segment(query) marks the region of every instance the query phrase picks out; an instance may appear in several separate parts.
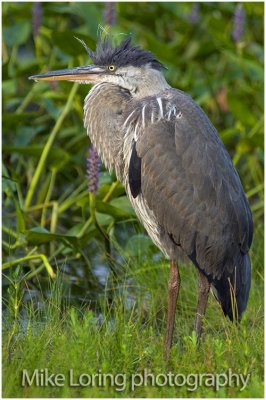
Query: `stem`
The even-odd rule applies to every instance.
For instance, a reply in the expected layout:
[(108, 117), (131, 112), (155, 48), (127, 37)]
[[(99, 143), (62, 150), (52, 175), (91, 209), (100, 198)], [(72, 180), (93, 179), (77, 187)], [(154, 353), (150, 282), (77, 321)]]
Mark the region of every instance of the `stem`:
[(36, 92), (38, 88), (38, 85), (34, 85), (23, 100), (22, 102), (17, 109), (16, 108), (15, 114), (19, 114), (23, 112), (23, 111), (31, 101), (35, 95)]
[[(57, 170), (53, 168), (51, 172), (51, 176), (49, 185), (44, 203), (49, 203), (51, 197), (55, 182), (57, 171)], [(47, 207), (43, 208), (41, 220), (41, 225), (42, 227), (45, 226), (46, 220)], [(53, 206), (54, 208), (54, 203)]]
[(63, 213), (63, 212), (74, 204), (78, 202), (77, 201), (86, 197), (87, 195), (87, 190), (83, 192), (76, 197), (73, 196), (73, 195), (66, 199), (59, 207), (59, 213)]
[(39, 254), (35, 255), (23, 257), (19, 259), (5, 263), (1, 266), (3, 270), (8, 268), (19, 264), (26, 261), (37, 259), (41, 259), (43, 263), (46, 268), (48, 273), (51, 277), (52, 278), (53, 278), (57, 277), (48, 261), (47, 257), (43, 254)]
[(51, 201), (47, 203), (43, 203), (32, 206), (27, 209), (28, 212), (37, 211), (41, 209), (46, 208), (53, 207), (55, 201)]
[(84, 181), (73, 191), (73, 188), (67, 188), (63, 194), (59, 197), (58, 202), (62, 204), (63, 204), (64, 200), (65, 202), (67, 198), (68, 200), (68, 196), (74, 197), (80, 193), (81, 191), (87, 187), (87, 183), (88, 182)]
[(24, 245), (24, 243), (18, 240), (15, 241), (15, 243), (11, 244), (3, 240), (2, 241), (3, 247), (4, 245), (6, 249), (10, 251), (11, 250), (17, 249), (16, 248)]
[(57, 135), (57, 134), (61, 127), (63, 122), (71, 107), (73, 100), (78, 88), (78, 84), (74, 84), (69, 95), (67, 102), (53, 129), (43, 149), (42, 154), (39, 161), (31, 182), (28, 191), (25, 202), (25, 209), (27, 209), (30, 205), (37, 185), (39, 180), (47, 158), (50, 150)]
[(113, 267), (112, 262), (110, 239), (109, 234), (102, 228), (98, 222), (96, 215), (95, 199), (95, 195), (93, 193), (89, 193), (90, 207), (90, 209), (91, 217), (95, 225), (96, 229), (98, 229), (104, 240), (106, 255), (107, 261), (109, 265), (109, 266), (116, 277), (116, 272)]
[(109, 238), (108, 235), (102, 228), (99, 224), (97, 220), (96, 214), (95, 203), (95, 196), (93, 193), (89, 193), (89, 194), (90, 211), (92, 219), (96, 227), (100, 233), (103, 237), (105, 241), (108, 240), (109, 242)]
[[(51, 233), (55, 233), (56, 231), (57, 222), (58, 218), (58, 203), (56, 202), (54, 202), (52, 210), (51, 219), (50, 227), (50, 231)], [(51, 242), (50, 245), (50, 254), (54, 252), (55, 247), (55, 243), (53, 242)]]
[(56, 231), (57, 222), (58, 218), (58, 203), (55, 201), (53, 204), (51, 219), (50, 227), (50, 231), (51, 233), (55, 233)]
[[(84, 234), (93, 221), (94, 222), (95, 222), (96, 227), (100, 230), (106, 240), (106, 237), (99, 226), (99, 225), (96, 218), (95, 211), (95, 203), (94, 206), (94, 212), (93, 209), (91, 207), (91, 198), (90, 200), (91, 216), (84, 225), (83, 227), (77, 236), (79, 238), (81, 238)], [(105, 196), (103, 200), (103, 202), (108, 202), (115, 189), (116, 189), (119, 184), (119, 181), (115, 181), (117, 182), (113, 182), (108, 192)], [(60, 212), (62, 212), (64, 210), (63, 203), (59, 208)], [(77, 199), (71, 199), (71, 202), (75, 202), (73, 201)]]
[(86, 222), (80, 231), (77, 235), (78, 238), (81, 238), (87, 230), (89, 226), (90, 226), (93, 221), (93, 219), (91, 216)]
[(3, 64), (7, 63), (9, 59), (8, 51), (7, 46), (5, 42), (4, 38), (2, 38), (2, 54)]
[(11, 236), (15, 237), (13, 238), (18, 238), (18, 234), (10, 228), (8, 228), (4, 226), (2, 226), (2, 229), (3, 231)]
[(33, 271), (29, 272), (25, 277), (25, 279), (29, 280), (30, 279), (35, 276), (39, 273), (41, 272), (44, 267), (44, 265), (42, 265), (40, 266)]
[(103, 202), (108, 202), (113, 193), (118, 186), (120, 182), (118, 180), (115, 182), (113, 182), (108, 192), (103, 199)]

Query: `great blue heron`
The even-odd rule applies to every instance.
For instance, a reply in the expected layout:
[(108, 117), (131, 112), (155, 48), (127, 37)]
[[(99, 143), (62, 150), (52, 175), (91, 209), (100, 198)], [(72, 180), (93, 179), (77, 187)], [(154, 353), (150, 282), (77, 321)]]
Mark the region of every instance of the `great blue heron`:
[(165, 343), (165, 355), (167, 359), (172, 343), (176, 305), (180, 284), (180, 276), (177, 261), (184, 258), (192, 261), (198, 270), (198, 299), (196, 317), (196, 334), (199, 339), (202, 332), (202, 320), (205, 314), (210, 285), (226, 316), (233, 320), (239, 320), (247, 304), (251, 281), (250, 259), (248, 253), (252, 240), (253, 229), (251, 212), (238, 175), (225, 148), (218, 135), (216, 130), (200, 107), (184, 92), (170, 87), (163, 75), (164, 66), (151, 53), (133, 45), (128, 37), (119, 45), (112, 46), (112, 41), (108, 38), (98, 42), (95, 53), (85, 46), (93, 65), (49, 72), (29, 77), (35, 80), (64, 80), (94, 85), (85, 99), (84, 112), (84, 123), (93, 145), (109, 170), (115, 170), (117, 177), (123, 184), (138, 217), (154, 242), (171, 262), (168, 287), (168, 310)]

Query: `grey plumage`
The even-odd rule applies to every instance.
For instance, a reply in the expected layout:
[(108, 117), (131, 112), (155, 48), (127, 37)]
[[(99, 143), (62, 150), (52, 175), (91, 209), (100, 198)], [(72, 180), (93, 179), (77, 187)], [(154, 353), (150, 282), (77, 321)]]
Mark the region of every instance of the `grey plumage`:
[[(143, 220), (143, 201), (144, 199), (148, 209), (145, 214), (151, 212), (154, 216), (142, 221), (151, 237), (154, 235), (154, 227), (149, 220), (156, 219), (157, 244), (168, 257), (176, 259), (185, 255), (202, 271), (206, 274), (219, 292), (218, 299), (223, 302), (223, 295), (219, 281), (226, 280), (231, 275), (231, 285), (235, 280), (233, 274), (235, 268), (251, 269), (249, 262), (242, 262), (249, 259), (247, 253), (252, 241), (252, 220), (249, 206), (240, 181), (229, 156), (215, 129), (199, 106), (187, 95), (181, 91), (170, 89), (160, 93), (161, 109), (156, 96), (134, 102), (131, 98), (126, 98), (122, 106), (120, 88), (111, 87), (113, 102), (116, 91), (120, 108), (126, 110), (119, 116), (109, 115), (110, 120), (104, 116), (99, 118), (103, 110), (100, 104), (102, 95), (90, 95), (85, 107), (94, 111), (84, 120), (95, 146), (111, 170), (113, 167), (127, 189), (130, 198), (139, 216)], [(141, 161), (140, 177), (134, 176), (135, 181), (141, 182), (139, 196), (143, 197), (139, 207), (127, 178), (132, 172), (129, 168), (129, 162), (122, 158), (121, 147), (125, 148), (122, 153), (132, 155), (132, 151), (136, 147), (137, 156)], [(246, 301), (250, 285), (247, 281), (237, 292), (242, 305), (239, 312), (240, 317), (245, 308), (241, 294), (243, 290)], [(119, 127), (111, 131), (109, 120), (117, 121)], [(232, 315), (229, 305), (223, 308), (227, 314)], [(121, 153), (121, 162), (117, 163), (116, 154)], [(103, 96), (108, 88), (102, 86)], [(109, 160), (109, 154), (115, 154), (114, 158)], [(127, 119), (126, 128), (121, 128)], [(106, 136), (107, 131), (110, 136), (109, 142)], [(143, 110), (145, 106), (145, 117), (143, 120)], [(93, 132), (98, 132), (96, 139)], [(124, 143), (124, 135), (128, 137)], [(98, 99), (99, 108), (95, 103)], [(140, 127), (135, 132), (136, 125)], [(117, 144), (116, 151), (113, 143)], [(230, 297), (226, 296), (230, 303)]]
[(84, 110), (84, 123), (92, 142), (103, 161), (108, 168), (115, 171), (118, 178), (124, 184), (129, 198), (137, 214), (153, 241), (171, 261), (169, 288), (167, 330), (165, 345), (166, 359), (168, 356), (172, 341), (174, 312), (180, 284), (180, 277), (176, 260), (181, 259), (190, 259), (199, 270), (199, 297), (197, 311), (196, 331), (199, 338), (202, 330), (202, 319), (205, 312), (210, 285), (212, 285), (216, 297), (220, 303), (225, 314), (232, 319), (240, 319), (248, 301), (251, 279), (251, 270), (248, 252), (251, 245), (253, 228), (250, 208), (237, 173), (225, 148), (216, 130), (200, 107), (186, 94), (169, 86), (162, 74), (163, 65), (149, 52), (133, 46), (129, 40), (123, 41), (121, 45), (112, 48), (109, 39), (99, 43), (95, 53), (86, 48), (95, 65), (60, 71), (54, 71), (31, 77), (35, 79), (63, 79), (95, 84), (85, 99)]

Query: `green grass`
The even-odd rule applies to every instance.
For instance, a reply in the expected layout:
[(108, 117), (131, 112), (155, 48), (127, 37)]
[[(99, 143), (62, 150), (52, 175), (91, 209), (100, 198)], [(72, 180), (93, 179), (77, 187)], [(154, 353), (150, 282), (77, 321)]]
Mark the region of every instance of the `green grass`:
[[(98, 298), (98, 313), (92, 312), (93, 306), (85, 302), (82, 307), (76, 307), (70, 304), (64, 295), (64, 277), (59, 274), (56, 280), (51, 282), (51, 296), (46, 300), (44, 296), (41, 311), (33, 302), (21, 303), (20, 313), (14, 318), (14, 301), (10, 303), (6, 316), (7, 324), (3, 334), (3, 397), (171, 397), (263, 397), (263, 280), (261, 275), (263, 254), (262, 228), (256, 230), (252, 253), (253, 269), (253, 277), (251, 293), (248, 308), (243, 318), (240, 329), (229, 322), (223, 315), (216, 300), (210, 296), (205, 322), (205, 335), (201, 347), (197, 348), (193, 329), (196, 300), (196, 271), (192, 265), (181, 265), (182, 284), (176, 317), (174, 344), (168, 365), (163, 360), (163, 339), (165, 324), (166, 294), (168, 266), (164, 260), (155, 262), (138, 260), (126, 262), (119, 281), (115, 281), (111, 274), (103, 295)], [(213, 387), (201, 386), (194, 391), (193, 376), (185, 386), (159, 386), (153, 385), (150, 377), (147, 385), (136, 386), (132, 391), (131, 381), (139, 382), (140, 377), (134, 378), (134, 374), (141, 374), (145, 369), (156, 377), (160, 374), (186, 374), (227, 373), (230, 368), (233, 373), (251, 374), (246, 388), (242, 391), (236, 385), (221, 387), (217, 392)], [(45, 369), (52, 373), (65, 375), (66, 381), (63, 387), (39, 387), (35, 385), (22, 387), (22, 370), (26, 369), (30, 376), (35, 369)], [(104, 374), (113, 374), (114, 385), (107, 385), (112, 382), (109, 375), (106, 385), (82, 387), (69, 387), (69, 369), (73, 370), (74, 384), (81, 374)], [(126, 377), (115, 378), (115, 374), (126, 374)], [(17, 287), (18, 297), (21, 288)], [(11, 290), (12, 300), (15, 294)]]

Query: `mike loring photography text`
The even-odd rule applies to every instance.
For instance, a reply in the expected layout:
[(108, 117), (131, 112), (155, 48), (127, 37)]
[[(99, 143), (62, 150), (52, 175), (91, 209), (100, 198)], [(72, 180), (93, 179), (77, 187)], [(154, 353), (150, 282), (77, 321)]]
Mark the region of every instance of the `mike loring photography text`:
[(177, 388), (186, 386), (188, 391), (194, 391), (203, 386), (212, 388), (217, 391), (224, 387), (235, 387), (242, 391), (246, 388), (251, 377), (250, 373), (246, 375), (239, 373), (234, 373), (231, 368), (222, 373), (181, 374), (172, 372), (156, 374), (146, 368), (140, 373), (133, 374), (119, 373), (115, 374), (109, 373), (103, 373), (100, 369), (96, 374), (82, 373), (77, 373), (75, 370), (71, 369), (65, 373), (54, 373), (47, 368), (30, 371), (23, 368), (21, 379), (21, 385), (24, 387), (28, 386), (47, 387), (60, 387), (64, 386), (75, 387), (114, 387), (116, 391), (121, 392), (125, 390), (129, 385), (131, 392), (142, 386), (155, 386), (159, 387), (168, 386)]

